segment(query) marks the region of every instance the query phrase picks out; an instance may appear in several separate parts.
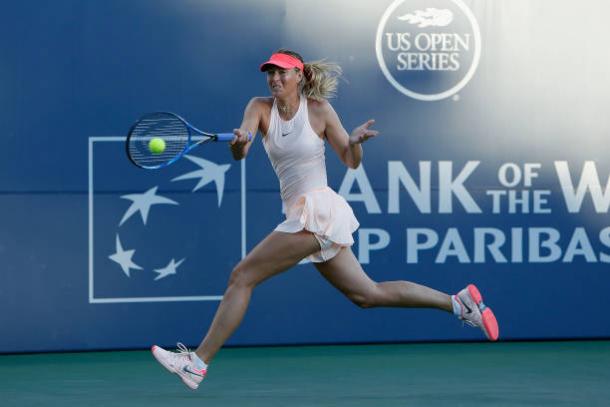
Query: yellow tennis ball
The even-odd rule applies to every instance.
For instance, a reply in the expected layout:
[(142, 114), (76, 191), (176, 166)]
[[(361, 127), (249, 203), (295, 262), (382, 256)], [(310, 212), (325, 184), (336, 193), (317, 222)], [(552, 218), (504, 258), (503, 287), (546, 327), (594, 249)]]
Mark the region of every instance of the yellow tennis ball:
[(161, 138), (155, 137), (150, 140), (148, 144), (149, 151), (153, 154), (159, 154), (163, 153), (166, 147), (166, 145), (165, 141)]

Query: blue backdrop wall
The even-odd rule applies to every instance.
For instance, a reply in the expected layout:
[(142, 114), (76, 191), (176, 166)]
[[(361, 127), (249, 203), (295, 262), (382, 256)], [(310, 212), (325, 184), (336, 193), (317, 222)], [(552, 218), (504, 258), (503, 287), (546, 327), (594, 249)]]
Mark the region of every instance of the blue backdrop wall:
[[(128, 164), (122, 143), (131, 123), (145, 111), (176, 110), (200, 128), (228, 132), (239, 125), (244, 107), (251, 97), (269, 94), (258, 65), (280, 46), (297, 50), (308, 60), (326, 58), (342, 65), (344, 74), (334, 106), (348, 131), (372, 117), (383, 135), (365, 145), (363, 166), (348, 171), (328, 147), (329, 184), (348, 199), (361, 223), (353, 249), (368, 274), (376, 280), (408, 279), (452, 293), (475, 281), (496, 313), (504, 339), (590, 338), (609, 337), (610, 235), (610, 167), (608, 163), (610, 60), (606, 44), (610, 31), (605, 19), (610, 7), (602, 0), (581, 2), (516, 0), (282, 1), (60, 0), (13, 2), (0, 15), (0, 116), (3, 157), (0, 170), (0, 352), (132, 348), (198, 342), (208, 327), (234, 264), (283, 219), (277, 181), (258, 138), (246, 161), (233, 162), (225, 144), (203, 148), (165, 171), (145, 172)], [(302, 264), (258, 287), (244, 322), (228, 344), (238, 345), (481, 339), (481, 334), (439, 311), (392, 309), (359, 310), (320, 277), (311, 264)], [(145, 193), (165, 201), (137, 211)], [(199, 179), (174, 179), (198, 170)], [(200, 178), (212, 176), (218, 181), (199, 184)]]

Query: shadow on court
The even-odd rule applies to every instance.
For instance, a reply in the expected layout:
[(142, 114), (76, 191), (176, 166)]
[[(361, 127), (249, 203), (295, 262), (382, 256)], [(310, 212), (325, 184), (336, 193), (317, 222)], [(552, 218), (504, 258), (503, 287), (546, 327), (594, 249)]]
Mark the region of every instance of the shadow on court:
[(606, 406), (610, 397), (610, 342), (590, 342), (570, 342), (435, 344), (245, 348), (224, 349), (212, 364), (209, 375), (196, 393), (187, 389), (177, 377), (166, 372), (153, 359), (148, 351), (19, 355), (0, 355), (0, 407), (46, 406), (207, 406), (372, 406)]

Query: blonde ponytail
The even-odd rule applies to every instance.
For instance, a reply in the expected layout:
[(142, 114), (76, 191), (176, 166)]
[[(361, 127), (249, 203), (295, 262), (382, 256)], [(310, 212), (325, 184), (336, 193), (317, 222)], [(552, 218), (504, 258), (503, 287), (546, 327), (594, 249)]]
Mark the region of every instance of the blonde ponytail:
[(327, 62), (323, 60), (309, 62), (304, 64), (304, 82), (302, 92), (307, 98), (311, 98), (315, 100), (323, 100), (331, 98), (336, 95), (338, 84), (338, 80), (342, 73), (341, 67), (335, 63)]

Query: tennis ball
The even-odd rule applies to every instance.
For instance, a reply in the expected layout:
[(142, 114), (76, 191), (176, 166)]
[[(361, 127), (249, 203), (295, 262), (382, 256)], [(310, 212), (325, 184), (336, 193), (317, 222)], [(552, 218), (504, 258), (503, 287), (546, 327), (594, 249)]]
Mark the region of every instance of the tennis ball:
[(163, 153), (166, 147), (165, 141), (161, 138), (155, 137), (150, 140), (148, 144), (149, 151), (153, 154), (159, 154)]

